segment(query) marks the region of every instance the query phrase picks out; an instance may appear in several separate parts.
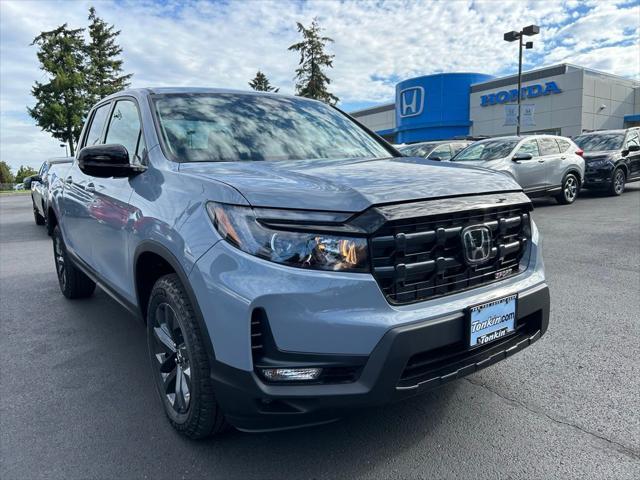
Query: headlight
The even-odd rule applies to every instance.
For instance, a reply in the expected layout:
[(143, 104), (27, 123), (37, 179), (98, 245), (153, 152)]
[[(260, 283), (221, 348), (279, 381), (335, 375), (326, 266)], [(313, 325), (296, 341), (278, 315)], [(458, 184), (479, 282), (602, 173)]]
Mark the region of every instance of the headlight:
[(607, 159), (597, 159), (599, 160), (595, 160), (587, 162), (587, 166), (590, 167), (601, 167), (605, 166), (609, 164), (609, 160)]
[(301, 268), (340, 271), (365, 272), (369, 271), (367, 240), (361, 237), (341, 236), (331, 234), (278, 230), (270, 228), (262, 224), (252, 208), (211, 202), (207, 204), (207, 209), (216, 229), (225, 240), (244, 252), (278, 263)]

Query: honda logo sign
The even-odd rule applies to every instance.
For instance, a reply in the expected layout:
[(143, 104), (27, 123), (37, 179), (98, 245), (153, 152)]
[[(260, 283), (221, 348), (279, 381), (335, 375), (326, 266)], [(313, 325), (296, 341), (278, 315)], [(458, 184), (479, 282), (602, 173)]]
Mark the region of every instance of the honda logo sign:
[(492, 237), (490, 229), (486, 226), (482, 225), (472, 226), (466, 228), (462, 231), (461, 236), (463, 247), (464, 258), (467, 264), (472, 265), (478, 265), (484, 263), (491, 257), (492, 249)]
[(417, 87), (410, 87), (399, 92), (400, 100), (400, 117), (408, 117), (420, 115), (422, 113), (424, 106), (424, 88), (419, 86)]

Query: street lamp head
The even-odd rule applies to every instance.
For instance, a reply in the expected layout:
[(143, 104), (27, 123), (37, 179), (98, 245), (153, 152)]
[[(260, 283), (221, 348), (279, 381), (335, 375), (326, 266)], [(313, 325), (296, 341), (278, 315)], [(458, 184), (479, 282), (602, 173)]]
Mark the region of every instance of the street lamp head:
[(513, 31), (511, 31), (504, 34), (504, 40), (510, 42), (516, 41), (520, 36), (519, 32)]
[(523, 28), (522, 33), (527, 36), (531, 36), (534, 35), (539, 34), (540, 30), (540, 27), (536, 25), (530, 25), (528, 26)]

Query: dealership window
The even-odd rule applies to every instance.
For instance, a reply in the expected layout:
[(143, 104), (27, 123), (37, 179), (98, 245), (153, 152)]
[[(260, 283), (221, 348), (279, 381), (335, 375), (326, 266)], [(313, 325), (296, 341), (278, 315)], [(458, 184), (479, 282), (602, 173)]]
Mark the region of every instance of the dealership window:
[(540, 156), (540, 154), (538, 144), (535, 140), (530, 140), (522, 144), (518, 151), (518, 153), (527, 154), (525, 153), (531, 154), (533, 158), (534, 157)]

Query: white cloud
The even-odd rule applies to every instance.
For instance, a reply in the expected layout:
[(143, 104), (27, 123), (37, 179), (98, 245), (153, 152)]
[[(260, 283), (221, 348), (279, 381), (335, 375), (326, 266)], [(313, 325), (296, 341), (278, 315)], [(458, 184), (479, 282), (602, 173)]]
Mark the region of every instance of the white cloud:
[[(444, 2), (407, 0), (383, 2), (339, 2), (233, 1), (226, 3), (200, 1), (156, 3), (152, 1), (97, 2), (98, 14), (122, 31), (119, 41), (123, 48), (126, 71), (134, 73), (133, 86), (194, 85), (246, 89), (248, 80), (261, 68), (284, 93), (293, 93), (293, 74), (298, 58), (286, 49), (299, 38), (294, 22), (308, 23), (317, 15), (327, 35), (336, 40), (330, 49), (336, 55), (332, 78), (332, 89), (346, 105), (362, 102), (384, 102), (393, 99), (395, 79), (444, 71), (477, 71), (495, 75), (515, 72), (515, 45), (502, 42), (503, 32), (536, 22), (542, 26), (541, 35), (534, 37), (535, 49), (527, 52), (528, 68), (566, 61), (623, 75), (639, 77), (640, 73), (638, 44), (640, 8), (638, 3), (620, 6), (613, 2), (595, 1), (582, 2), (486, 1), (461, 0)], [(26, 106), (34, 103), (29, 93), (33, 81), (42, 78), (31, 41), (40, 32), (66, 22), (71, 26), (84, 26), (90, 2), (35, 1), (0, 1), (0, 95), (0, 157), (16, 168), (21, 162), (37, 166), (43, 158), (61, 154), (59, 143), (40, 131), (26, 115)]]

